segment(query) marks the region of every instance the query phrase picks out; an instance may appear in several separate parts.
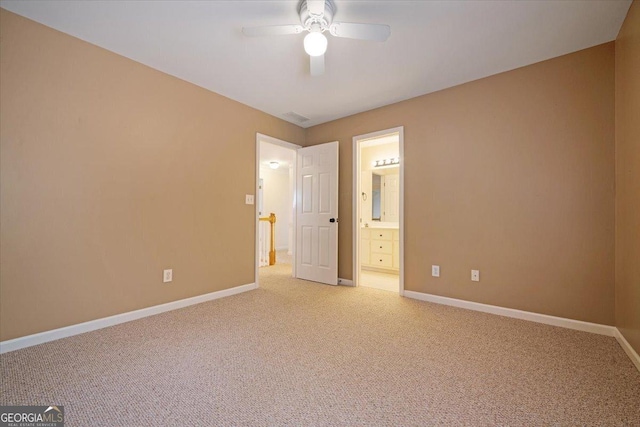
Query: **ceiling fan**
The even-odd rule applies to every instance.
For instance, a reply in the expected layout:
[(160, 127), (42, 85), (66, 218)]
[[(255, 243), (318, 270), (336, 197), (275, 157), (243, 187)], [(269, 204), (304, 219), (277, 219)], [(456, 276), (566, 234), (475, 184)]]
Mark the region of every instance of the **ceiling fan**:
[(252, 27), (245, 27), (241, 30), (245, 36), (253, 37), (264, 36), (298, 34), (308, 32), (304, 39), (304, 50), (310, 57), (310, 69), (312, 77), (324, 74), (325, 64), (324, 57), (327, 47), (327, 37), (323, 34), (326, 30), (334, 37), (376, 41), (386, 41), (390, 34), (390, 26), (381, 24), (346, 23), (340, 22), (333, 22), (333, 17), (336, 9), (332, 0), (304, 0), (300, 3), (298, 12), (301, 24)]

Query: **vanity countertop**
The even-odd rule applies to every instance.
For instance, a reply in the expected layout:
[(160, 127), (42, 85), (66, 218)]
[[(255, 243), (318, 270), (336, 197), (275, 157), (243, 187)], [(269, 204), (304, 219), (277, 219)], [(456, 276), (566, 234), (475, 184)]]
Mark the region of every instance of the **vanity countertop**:
[(382, 229), (397, 229), (399, 228), (399, 224), (395, 223), (368, 223), (368, 226), (367, 226), (363, 224), (360, 228)]

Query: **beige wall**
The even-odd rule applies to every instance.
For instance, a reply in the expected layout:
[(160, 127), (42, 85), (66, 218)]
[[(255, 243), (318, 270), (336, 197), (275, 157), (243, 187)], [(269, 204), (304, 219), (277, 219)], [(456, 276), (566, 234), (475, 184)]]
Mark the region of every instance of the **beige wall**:
[[(0, 112), (0, 205), (2, 209), (0, 235), (0, 340), (5, 340), (253, 282), (254, 278), (254, 208), (244, 204), (244, 195), (255, 193), (255, 136), (257, 132), (300, 144), (304, 142), (304, 130), (273, 117), (1, 9), (0, 16)], [(173, 268), (173, 284), (162, 284), (162, 269)]]
[[(254, 193), (255, 132), (304, 145), (340, 140), (340, 218), (352, 218), (352, 136), (404, 125), (405, 131), (406, 289), (605, 324), (614, 324), (614, 269), (619, 278), (616, 320), (629, 340), (638, 348), (638, 198), (631, 185), (638, 182), (638, 121), (624, 119), (638, 112), (638, 79), (631, 71), (638, 58), (637, 26), (637, 3), (633, 5), (616, 47), (611, 43), (307, 129), (302, 129), (228, 99), (2, 10), (0, 26), (0, 205), (0, 340), (4, 340), (253, 282), (254, 256), (253, 208), (244, 204), (244, 194)], [(624, 174), (627, 158), (618, 156), (618, 232), (614, 234), (614, 60), (618, 89), (629, 86), (628, 96), (617, 98), (617, 150), (629, 150), (629, 176)], [(340, 277), (352, 278), (351, 220), (340, 222), (339, 249)], [(174, 268), (174, 283), (161, 284), (161, 270)], [(481, 269), (481, 283), (470, 282), (470, 268)], [(430, 278), (430, 264), (441, 265), (441, 278)], [(622, 254), (614, 264), (614, 245)]]
[[(339, 277), (352, 278), (352, 159), (352, 137), (404, 125), (405, 205), (405, 289), (609, 325), (614, 321), (614, 42), (596, 47), (307, 129), (306, 144), (340, 140), (340, 219), (339, 248)], [(441, 278), (430, 277), (430, 264), (441, 265)], [(470, 269), (481, 270), (481, 282), (470, 282)]]
[(616, 41), (616, 210), (616, 325), (635, 350), (640, 354), (640, 4), (636, 0), (632, 5)]

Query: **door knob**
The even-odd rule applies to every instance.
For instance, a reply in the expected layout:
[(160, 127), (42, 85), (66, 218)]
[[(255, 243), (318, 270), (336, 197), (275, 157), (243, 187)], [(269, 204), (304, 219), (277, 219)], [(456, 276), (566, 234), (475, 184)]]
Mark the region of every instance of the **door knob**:
[(330, 218), (329, 222), (330, 221), (332, 223), (338, 222), (337, 218)]

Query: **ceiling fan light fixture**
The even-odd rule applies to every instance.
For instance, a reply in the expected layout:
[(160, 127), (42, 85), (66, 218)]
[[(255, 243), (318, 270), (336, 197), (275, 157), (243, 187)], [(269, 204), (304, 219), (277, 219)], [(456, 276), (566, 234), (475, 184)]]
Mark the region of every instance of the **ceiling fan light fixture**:
[(304, 48), (306, 53), (311, 56), (319, 56), (324, 55), (327, 49), (327, 44), (328, 44), (326, 36), (318, 31), (313, 31), (305, 36), (304, 41)]
[(297, 9), (301, 24), (270, 25), (255, 27), (245, 27), (241, 30), (245, 36), (251, 37), (301, 34), (306, 31), (303, 43), (304, 50), (309, 56), (309, 74), (314, 77), (323, 75), (325, 70), (325, 56), (328, 46), (327, 33), (335, 37), (359, 40), (378, 41), (386, 41), (390, 35), (390, 29), (389, 25), (379, 24), (336, 22), (332, 21), (336, 10), (333, 0), (299, 0)]

